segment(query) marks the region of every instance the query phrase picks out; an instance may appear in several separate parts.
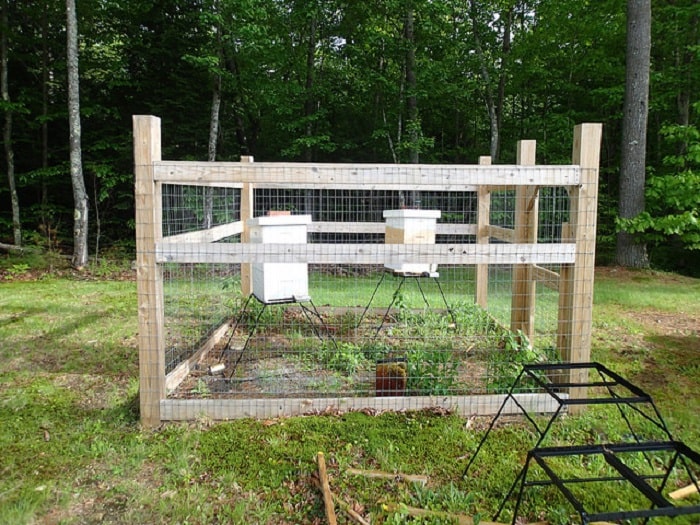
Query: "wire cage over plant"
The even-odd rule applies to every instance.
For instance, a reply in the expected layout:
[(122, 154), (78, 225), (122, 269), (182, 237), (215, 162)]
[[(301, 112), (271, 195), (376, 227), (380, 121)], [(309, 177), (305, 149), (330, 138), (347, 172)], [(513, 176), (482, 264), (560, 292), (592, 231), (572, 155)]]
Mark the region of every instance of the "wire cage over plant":
[[(165, 419), (188, 419), (203, 414), (213, 418), (282, 415), (324, 410), (330, 406), (343, 410), (366, 408), (405, 409), (439, 405), (465, 413), (487, 413), (498, 407), (503, 391), (525, 362), (586, 361), (589, 353), (598, 156), (600, 125), (580, 125), (575, 130), (572, 166), (535, 166), (535, 141), (521, 141), (516, 165), (491, 166), (484, 157), (478, 165), (449, 166), (258, 163), (249, 158), (230, 163), (162, 161), (158, 118), (137, 115), (135, 123), (136, 188), (142, 420), (150, 425)], [(404, 210), (400, 206), (403, 192), (419, 191), (421, 210)], [(258, 276), (264, 267), (274, 294), (259, 293)], [(544, 402), (536, 394), (523, 393), (529, 403)], [(269, 218), (270, 212), (281, 210), (286, 215)]]

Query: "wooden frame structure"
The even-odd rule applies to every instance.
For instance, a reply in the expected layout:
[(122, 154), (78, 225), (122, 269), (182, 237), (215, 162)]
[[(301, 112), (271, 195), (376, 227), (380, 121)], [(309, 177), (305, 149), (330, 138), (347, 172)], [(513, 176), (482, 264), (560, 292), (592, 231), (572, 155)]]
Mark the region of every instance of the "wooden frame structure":
[[(151, 427), (165, 420), (193, 419), (201, 414), (214, 419), (287, 415), (326, 409), (329, 405), (348, 410), (369, 407), (389, 409), (426, 407), (440, 405), (468, 414), (485, 414), (502, 403), (503, 396), (379, 398), (267, 399), (206, 399), (196, 400), (168, 399), (167, 392), (176, 386), (225, 332), (227, 325), (222, 326), (196, 354), (166, 375), (165, 368), (163, 286), (162, 263), (241, 263), (242, 294), (251, 293), (251, 262), (302, 262), (331, 264), (426, 263), (476, 265), (476, 303), (485, 308), (488, 301), (488, 265), (514, 265), (511, 328), (530, 338), (534, 336), (535, 283), (539, 281), (559, 290), (557, 345), (564, 362), (589, 362), (594, 264), (598, 175), (601, 124), (582, 124), (575, 127), (572, 165), (535, 166), (535, 141), (521, 141), (518, 145), (518, 162), (514, 165), (491, 165), (488, 157), (482, 158), (479, 165), (407, 165), (256, 163), (247, 156), (239, 162), (164, 162), (161, 158), (160, 118), (152, 116), (133, 116), (134, 134), (140, 394), (141, 421)], [(255, 187), (282, 188), (453, 191), (474, 191), (478, 197), (478, 224), (438, 224), (437, 234), (464, 234), (476, 236), (477, 244), (251, 244), (244, 223), (253, 216), (253, 200)], [(162, 184), (233, 187), (241, 190), (240, 216), (238, 221), (201, 231), (163, 237)], [(569, 195), (569, 221), (561, 243), (537, 244), (537, 227), (539, 187), (565, 187)], [(508, 229), (488, 224), (491, 192), (506, 189), (516, 189), (516, 229)], [(329, 232), (383, 233), (383, 224), (313, 222), (310, 231)], [(544, 397), (528, 393), (519, 401), (544, 411), (550, 409)], [(240, 234), (241, 243), (218, 243), (214, 241)], [(559, 274), (541, 265), (560, 265)]]

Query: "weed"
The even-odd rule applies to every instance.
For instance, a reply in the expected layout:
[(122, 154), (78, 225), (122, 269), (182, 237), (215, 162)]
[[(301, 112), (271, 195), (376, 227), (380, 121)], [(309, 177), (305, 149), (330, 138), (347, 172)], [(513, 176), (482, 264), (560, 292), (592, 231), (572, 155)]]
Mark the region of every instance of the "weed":
[[(540, 349), (535, 348), (524, 334), (519, 329), (517, 332), (505, 331), (501, 334), (499, 347), (487, 353), (487, 372), (488, 378), (487, 391), (495, 393), (503, 393), (507, 392), (522, 370), (523, 365), (550, 362), (559, 362), (554, 347), (547, 347)], [(526, 388), (536, 386), (523, 381), (521, 385)]]
[(5, 278), (7, 280), (12, 280), (27, 273), (30, 269), (29, 265), (25, 263), (14, 263), (10, 267), (6, 269), (6, 273)]
[(418, 395), (447, 395), (452, 393), (457, 381), (459, 363), (452, 351), (430, 350), (417, 349), (407, 353), (408, 361), (408, 373), (407, 390)]

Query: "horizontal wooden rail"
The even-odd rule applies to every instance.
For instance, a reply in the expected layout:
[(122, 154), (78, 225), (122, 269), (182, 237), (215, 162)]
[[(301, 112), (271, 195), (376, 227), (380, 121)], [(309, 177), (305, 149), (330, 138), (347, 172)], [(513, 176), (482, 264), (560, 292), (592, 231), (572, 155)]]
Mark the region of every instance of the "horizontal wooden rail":
[(164, 242), (172, 243), (189, 242), (215, 242), (228, 237), (242, 233), (243, 227), (241, 220), (235, 222), (229, 223), (202, 230), (182, 233), (169, 236), (163, 238)]
[(457, 264), (570, 264), (575, 258), (575, 244), (493, 244), (487, 245), (465, 244), (325, 244), (263, 244), (245, 243), (241, 244), (179, 243), (158, 242), (156, 248), (156, 258), (158, 263), (212, 263), (217, 264), (254, 263), (308, 263), (331, 264), (389, 264), (412, 263)]
[(559, 289), (560, 275), (556, 272), (540, 266), (534, 266), (533, 271), (533, 275), (535, 280), (542, 283), (546, 287), (558, 291)]
[(512, 243), (515, 242), (515, 230), (498, 226), (490, 225), (488, 227), (488, 236), (504, 242)]
[[(213, 227), (209, 229), (182, 233), (164, 237), (163, 242), (171, 243), (186, 242), (215, 242), (234, 235), (241, 234), (244, 226), (240, 220), (230, 223)], [(341, 222), (319, 221), (310, 223), (308, 227), (308, 233), (344, 233), (367, 234), (384, 234), (386, 225), (382, 222)], [(476, 235), (476, 224), (451, 224), (445, 223), (436, 225), (436, 234), (441, 235)]]
[(474, 191), (478, 185), (503, 186), (578, 186), (581, 176), (580, 167), (573, 165), (541, 166), (497, 165), (429, 165), (389, 164), (381, 165), (357, 164), (271, 163), (255, 163), (175, 161), (154, 162), (154, 179), (163, 183), (183, 183), (197, 185), (243, 183), (250, 183), (258, 187), (301, 188), (316, 189), (409, 190), (436, 191)]

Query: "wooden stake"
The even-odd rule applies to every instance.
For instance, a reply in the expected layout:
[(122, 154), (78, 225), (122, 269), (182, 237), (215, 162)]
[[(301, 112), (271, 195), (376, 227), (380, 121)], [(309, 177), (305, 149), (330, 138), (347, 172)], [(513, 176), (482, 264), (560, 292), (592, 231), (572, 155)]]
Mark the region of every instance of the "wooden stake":
[(320, 483), (324, 501), (326, 515), (329, 525), (337, 525), (332, 492), (331, 493), (327, 474), (324, 453), (322, 452), (318, 452), (317, 459)]

